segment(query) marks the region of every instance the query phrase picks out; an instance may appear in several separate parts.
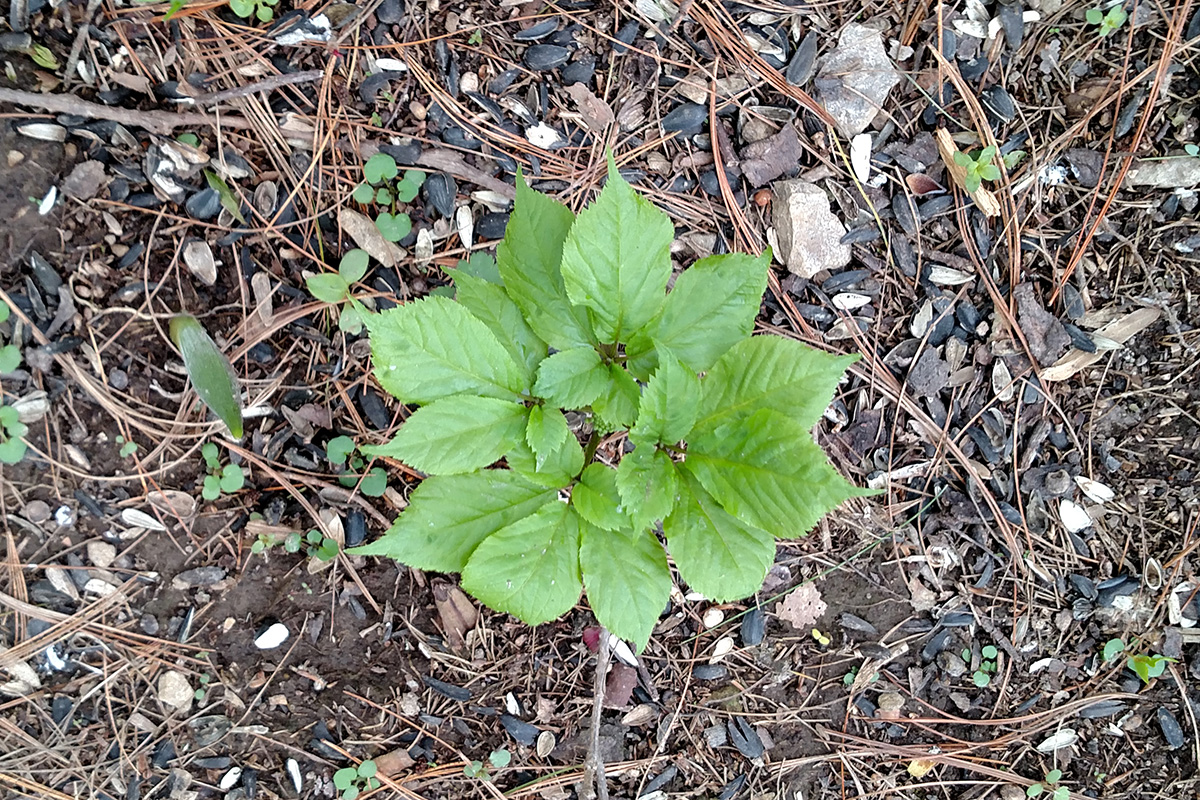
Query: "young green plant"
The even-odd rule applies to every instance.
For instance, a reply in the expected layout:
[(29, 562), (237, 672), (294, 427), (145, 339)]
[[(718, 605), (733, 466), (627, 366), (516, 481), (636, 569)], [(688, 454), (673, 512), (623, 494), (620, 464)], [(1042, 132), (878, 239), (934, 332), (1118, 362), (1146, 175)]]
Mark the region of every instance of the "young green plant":
[(205, 461), (209, 473), (204, 477), (201, 495), (204, 499), (210, 501), (218, 499), (222, 493), (231, 494), (240, 490), (244, 484), (244, 474), (242, 469), (239, 465), (231, 463), (221, 466), (219, 460), (219, 451), (217, 445), (211, 441), (202, 445), (201, 454)]
[(1026, 793), (1027, 798), (1037, 798), (1049, 791), (1051, 800), (1069, 800), (1070, 792), (1067, 787), (1058, 785), (1062, 777), (1062, 771), (1058, 769), (1052, 769), (1045, 774), (1043, 781), (1035, 783), (1027, 788)]
[[(990, 685), (992, 677), (997, 671), (998, 649), (993, 645), (987, 645), (981, 648), (982, 659), (979, 668), (973, 672), (972, 679), (975, 686), (979, 688), (985, 688)], [(969, 649), (963, 649), (963, 658), (968, 664), (971, 660), (971, 653)]]
[(1110, 662), (1122, 655), (1126, 654), (1126, 666), (1137, 675), (1145, 684), (1149, 684), (1151, 680), (1162, 675), (1168, 663), (1174, 663), (1175, 659), (1158, 654), (1127, 653), (1124, 639), (1114, 638), (1106, 642), (1102, 652), (1102, 656), (1105, 663)]
[(964, 188), (969, 192), (974, 192), (978, 190), (983, 180), (996, 181), (1000, 176), (999, 168), (993, 163), (998, 149), (993, 145), (989, 145), (973, 155), (960, 151), (956, 151), (953, 157), (956, 164), (965, 168)]
[(475, 760), (464, 766), (463, 772), (465, 776), (475, 778), (484, 781), (492, 781), (492, 776), (489, 767), (499, 769), (506, 767), (511, 761), (511, 753), (505, 749), (499, 749), (491, 752), (488, 757), (488, 764)]
[(382, 784), (377, 777), (377, 768), (374, 760), (365, 760), (356, 767), (344, 767), (334, 772), (333, 781), (335, 789), (339, 791), (341, 800), (355, 800), (362, 791), (374, 790)]
[[(0, 346), (0, 374), (7, 374), (16, 370), (19, 366), (22, 358), (20, 348), (15, 344), (11, 342)], [(7, 322), (11, 314), (11, 308), (4, 302), (0, 302), (0, 325)]]
[(280, 0), (230, 0), (229, 5), (234, 14), (243, 19), (254, 17), (262, 22), (270, 22), (274, 16), (274, 8)]
[(367, 465), (363, 458), (355, 453), (357, 446), (350, 437), (342, 435), (333, 438), (326, 445), (327, 460), (341, 471), (338, 477), (339, 483), (346, 488), (352, 488), (356, 486), (363, 495), (371, 497), (381, 497), (386, 490), (388, 476), (382, 467), (373, 467), (364, 474), (360, 471)]
[(360, 334), (363, 325), (360, 307), (350, 296), (350, 287), (365, 276), (369, 263), (369, 256), (366, 251), (359, 249), (351, 249), (344, 254), (340, 261), (337, 273), (316, 273), (306, 277), (306, 285), (310, 294), (318, 300), (333, 304), (345, 303), (340, 310), (338, 321), (339, 329), (352, 335)]
[(9, 464), (19, 463), (25, 454), (28, 447), (22, 438), (28, 431), (27, 425), (21, 422), (18, 410), (10, 405), (0, 405), (0, 463)]
[(380, 152), (370, 157), (363, 165), (364, 181), (354, 191), (352, 196), (355, 201), (364, 205), (376, 204), (387, 209), (378, 213), (375, 219), (376, 226), (385, 239), (394, 243), (407, 236), (413, 227), (408, 213), (397, 210), (397, 203), (409, 203), (414, 200), (425, 178), (424, 173), (414, 170), (406, 170), (403, 176), (398, 179), (399, 170), (393, 157), (386, 153)]
[(644, 648), (673, 584), (658, 524), (682, 578), (692, 589), (716, 601), (740, 599), (757, 591), (775, 555), (775, 539), (801, 537), (841, 501), (864, 494), (835, 471), (811, 434), (853, 357), (836, 357), (781, 336), (750, 336), (766, 285), (770, 255), (725, 254), (703, 259), (682, 273), (668, 294), (674, 225), (624, 180), (610, 158), (607, 184), (596, 200), (576, 216), (565, 206), (517, 181), (516, 200), (492, 279), (450, 269), (458, 298), (428, 297), (367, 317), (376, 375), (383, 388), (416, 409), (391, 442), (363, 451), (397, 459), (428, 475), (387, 534), (352, 553), (387, 556), (423, 570), (462, 573), (462, 587), (489, 606), (535, 625), (569, 612), (585, 588), (593, 613), (611, 632)]
[(1122, 3), (1117, 3), (1106, 12), (1099, 8), (1091, 8), (1086, 11), (1085, 17), (1088, 24), (1098, 26), (1097, 34), (1100, 38), (1104, 38), (1119, 29), (1124, 23), (1128, 16)]

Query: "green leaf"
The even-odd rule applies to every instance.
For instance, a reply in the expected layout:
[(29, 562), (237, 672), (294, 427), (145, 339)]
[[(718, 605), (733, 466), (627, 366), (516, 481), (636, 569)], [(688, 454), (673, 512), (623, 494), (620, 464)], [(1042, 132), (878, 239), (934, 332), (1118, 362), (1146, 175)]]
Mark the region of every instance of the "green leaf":
[(577, 439), (572, 435), (564, 445), (550, 454), (539, 469), (536, 464), (536, 458), (531, 448), (523, 441), (506, 454), (505, 458), (510, 468), (531, 482), (543, 487), (559, 489), (568, 486), (580, 473), (583, 468), (583, 450)]
[(1098, 25), (1103, 21), (1104, 15), (1101, 9), (1097, 8), (1092, 8), (1087, 10), (1085, 15), (1086, 20), (1089, 24)]
[(991, 163), (988, 163), (981, 166), (978, 171), (979, 177), (985, 180), (993, 181), (998, 180), (1000, 176), (1000, 172), (998, 167)]
[(382, 152), (377, 152), (364, 163), (363, 170), (364, 176), (369, 183), (377, 184), (394, 179), (398, 172), (394, 158), (389, 154)]
[(1052, 796), (1054, 800), (1069, 800), (1070, 796), (1070, 790), (1064, 786), (1056, 787)]
[(35, 63), (44, 68), (50, 70), (57, 70), (60, 65), (53, 53), (45, 46), (38, 44), (33, 44), (28, 52), (31, 58)]
[(462, 393), (516, 400), (529, 387), (522, 370), (483, 322), (469, 313), (465, 307), (447, 298), (428, 297), (367, 317), (376, 375), (384, 389), (403, 402), (427, 403), (445, 396)]
[(8, 344), (0, 347), (0, 374), (7, 374), (16, 370), (19, 366), (22, 358), (20, 349), (15, 344)]
[(349, 289), (346, 279), (339, 273), (317, 273), (306, 277), (306, 286), (309, 292), (315, 299), (329, 303), (338, 303), (345, 299)]
[(603, 391), (591, 404), (594, 412), (614, 429), (629, 428), (636, 420), (641, 391), (640, 387), (629, 373), (618, 364), (610, 364), (607, 369), (609, 380)]
[(976, 159), (977, 164), (983, 164), (990, 163), (994, 158), (997, 152), (997, 147), (994, 145), (988, 145), (980, 152)]
[(474, 251), (469, 258), (460, 260), (454, 269), (445, 271), (455, 278), (456, 284), (460, 276), (466, 275), (483, 280), (502, 287), (503, 283), (495, 259), (485, 252), (481, 251)]
[(571, 494), (571, 503), (581, 518), (595, 527), (608, 531), (630, 527), (631, 521), (623, 509), (620, 495), (617, 488), (617, 474), (615, 469), (601, 463), (592, 463), (585, 468), (578, 484), (573, 487)]
[(230, 8), (234, 14), (243, 19), (250, 17), (253, 13), (255, 5), (254, 0), (230, 0)]
[(671, 274), (670, 246), (674, 238), (674, 228), (668, 216), (635, 192), (619, 173), (610, 154), (607, 183), (597, 199), (581, 212), (570, 229), (563, 246), (561, 268), (565, 289), (572, 304), (588, 307), (596, 335), (605, 342), (625, 341), (654, 317), (662, 306), (667, 282)]
[(384, 205), (384, 206), (389, 205), (392, 201), (392, 192), (385, 186), (376, 190), (374, 197), (375, 204)]
[(702, 397), (695, 433), (711, 432), (715, 427), (736, 419), (743, 419), (762, 409), (772, 409), (792, 419), (805, 429), (811, 428), (825, 411), (846, 368), (859, 357), (855, 356), (836, 357), (787, 338), (775, 336), (759, 336), (742, 341), (732, 347), (716, 362), (702, 383)]
[(357, 202), (364, 205), (373, 202), (375, 195), (375, 189), (368, 183), (358, 184), (351, 197)]
[(499, 769), (507, 767), (511, 762), (511, 753), (505, 749), (498, 749), (493, 751), (489, 755), (489, 761), (493, 767)]
[(525, 383), (531, 386), (537, 365), (547, 356), (547, 346), (534, 332), (526, 321), (519, 308), (502, 287), (497, 284), (456, 269), (445, 270), (453, 278), (457, 291), (457, 300), (486, 325), (524, 370)]
[(557, 408), (541, 406), (533, 406), (529, 411), (528, 421), (525, 432), (525, 440), (536, 456), (535, 463), (537, 469), (541, 469), (550, 455), (565, 445), (569, 438), (573, 438), (563, 413)]
[(245, 220), (240, 211), (240, 202), (232, 190), (224, 180), (212, 170), (205, 169), (204, 173), (209, 187), (217, 192), (222, 206), (239, 222), (244, 224)]
[(561, 408), (576, 409), (588, 406), (608, 388), (610, 380), (610, 371), (602, 362), (598, 353), (591, 346), (583, 346), (558, 352), (541, 361), (537, 369), (534, 390), (536, 395)]
[(680, 477), (679, 497), (674, 510), (664, 521), (663, 529), (668, 541), (668, 548), (682, 578), (692, 589), (717, 602), (738, 600), (756, 594), (775, 558), (776, 549), (774, 537), (761, 529), (748, 525), (727, 512), (685, 470)]
[(956, 150), (953, 156), (953, 160), (958, 166), (969, 167), (974, 164), (974, 160), (966, 153)]
[(205, 461), (209, 471), (215, 471), (219, 466), (219, 450), (217, 446), (214, 442), (207, 442), (202, 445), (201, 452), (202, 457)]
[(371, 778), (377, 774), (377, 767), (374, 761), (370, 760), (363, 761), (358, 767), (357, 772), (358, 776), (365, 778)]
[(239, 393), (236, 388), (236, 380), (230, 363), (195, 317), (188, 315), (177, 315), (171, 319), (169, 329), (171, 338), (179, 349), (187, 372), (200, 399), (209, 408), (226, 424), (234, 438), (240, 438), (244, 434)]
[(374, 542), (347, 551), (352, 554), (390, 557), (407, 565), (425, 570), (443, 572), (461, 572), (471, 554), (484, 539), (499, 530), (528, 516), (556, 498), (556, 490), (533, 485), (511, 470), (484, 470), (464, 475), (430, 477), (421, 482), (409, 498), (409, 505), (399, 516), (386, 534)]
[(214, 475), (208, 475), (204, 477), (201, 495), (204, 500), (212, 501), (220, 497), (221, 491), (219, 478)]
[(360, 793), (360, 788), (356, 785), (352, 785), (344, 790), (341, 796), (341, 800), (357, 800)]
[(391, 242), (398, 242), (409, 234), (412, 228), (411, 219), (407, 213), (401, 212), (394, 214), (383, 212), (376, 217), (376, 226), (383, 237)]
[(27, 450), (27, 444), (17, 436), (21, 435), (9, 431), (8, 438), (0, 437), (0, 463), (11, 464), (16, 464), (23, 458)]
[(984, 659), (995, 659), (998, 655), (998, 651), (996, 647), (992, 645), (986, 645), (981, 650), (981, 654)]
[(359, 484), (359, 490), (364, 496), (373, 497), (380, 497), (385, 493), (387, 486), (387, 472), (381, 467), (374, 467), (363, 477)]
[(369, 255), (365, 250), (355, 248), (348, 251), (344, 254), (339, 263), (339, 273), (348, 285), (362, 280), (366, 273), (369, 262)]
[(244, 487), (244, 476), (242, 468), (236, 464), (227, 464), (223, 469), (219, 481), (221, 490), (226, 493), (233, 493), (238, 491)]
[(530, 325), (539, 337), (559, 351), (592, 344), (594, 340), (585, 310), (573, 307), (567, 297), (560, 268), (563, 257), (563, 245), (575, 216), (566, 206), (529, 188), (518, 172), (515, 203), (504, 238), (497, 248), (497, 267), (509, 294), (523, 311)]
[(554, 501), (545, 505), (534, 514), (516, 522), (486, 538), (474, 551), (462, 572), (462, 587), (493, 609), (511, 614), (527, 624), (534, 625), (556, 618), (571, 609), (578, 600), (582, 587), (579, 568), (580, 520), (566, 504)]
[(990, 683), (991, 678), (988, 674), (980, 670), (976, 670), (973, 674), (973, 683), (978, 688), (986, 688)]
[(701, 392), (700, 383), (696, 375), (667, 349), (659, 347), (659, 366), (649, 381), (640, 399), (637, 421), (630, 433), (630, 438), (635, 444), (656, 443), (672, 444), (685, 438), (693, 428), (699, 408)]
[(750, 336), (767, 284), (771, 254), (768, 250), (759, 257), (738, 253), (721, 254), (702, 259), (680, 274), (665, 301), (662, 311), (647, 333), (632, 338), (627, 349), (630, 370), (640, 378), (648, 377), (656, 363), (655, 342), (670, 348), (681, 361), (696, 372), (706, 371), (732, 346)]
[(364, 325), (361, 314), (356, 306), (348, 304), (339, 309), (338, 324), (339, 329), (350, 335), (357, 335), (361, 332)]
[(623, 457), (616, 471), (616, 485), (625, 510), (632, 520), (634, 529), (640, 529), (668, 516), (675, 504), (677, 489), (677, 471), (674, 464), (666, 453), (649, 446), (639, 446)]
[(964, 187), (967, 192), (974, 192), (978, 190), (981, 184), (981, 179), (977, 172), (973, 170), (969, 170), (964, 177)]
[(825, 454), (812, 440), (808, 430), (777, 411), (762, 409), (742, 420), (737, 420), (691, 441), (684, 465), (724, 509), (748, 524), (783, 538), (795, 538), (809, 531), (822, 516), (848, 498), (869, 494), (851, 485), (829, 464)]
[(393, 457), (426, 474), (459, 474), (478, 470), (495, 462), (522, 440), (527, 418), (527, 409), (521, 404), (489, 397), (475, 397), (462, 395), (443, 398), (419, 409), (405, 422), (391, 442), (378, 446), (367, 446), (360, 449), (367, 455)]
[(11, 313), (11, 309), (6, 302), (0, 301), (0, 325), (9, 319)]
[(326, 446), (326, 456), (330, 463), (334, 465), (343, 465), (348, 457), (355, 450), (355, 443), (350, 437), (343, 435), (339, 435), (329, 440)]
[(671, 577), (663, 546), (649, 529), (604, 530), (583, 522), (579, 559), (589, 603), (598, 621), (615, 635), (633, 643), (639, 651), (645, 648), (656, 621), (667, 604), (671, 587)]
[[(413, 172), (409, 171), (404, 179), (395, 184), (396, 193), (396, 197), (399, 202), (406, 203), (412, 202), (417, 195), (422, 181), (411, 180), (409, 177)], [(424, 173), (416, 173), (420, 176)]]
[(357, 770), (353, 767), (346, 767), (338, 770), (334, 773), (333, 780), (336, 789), (340, 790), (344, 790), (350, 787), (357, 777)]
[(265, 4), (265, 0), (263, 0), (264, 4), (258, 6), (256, 10), (256, 16), (259, 21), (264, 22), (270, 22), (273, 18), (273, 10), (269, 5)]
[(1052, 769), (1046, 773), (1045, 778), (1047, 783), (1052, 784), (1058, 783), (1062, 777), (1062, 771), (1058, 769)]

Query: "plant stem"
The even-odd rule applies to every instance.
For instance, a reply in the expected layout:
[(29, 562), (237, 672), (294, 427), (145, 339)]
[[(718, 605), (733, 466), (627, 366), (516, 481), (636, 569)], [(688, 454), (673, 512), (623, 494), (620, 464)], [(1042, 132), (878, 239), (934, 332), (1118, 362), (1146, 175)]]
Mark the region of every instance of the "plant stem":
[(599, 446), (601, 438), (597, 433), (593, 431), (590, 436), (585, 446), (583, 463), (585, 467), (591, 463)]
[(594, 683), (594, 702), (590, 730), (589, 742), (580, 797), (584, 800), (608, 800), (608, 792), (604, 769), (604, 764), (600, 749), (600, 731), (605, 694), (607, 675), (611, 652), (608, 629), (601, 627)]

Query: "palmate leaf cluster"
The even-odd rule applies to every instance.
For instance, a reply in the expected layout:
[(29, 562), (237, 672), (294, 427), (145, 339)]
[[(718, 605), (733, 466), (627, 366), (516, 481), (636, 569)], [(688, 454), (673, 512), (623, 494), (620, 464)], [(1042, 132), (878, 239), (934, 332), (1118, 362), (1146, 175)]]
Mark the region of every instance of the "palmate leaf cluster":
[[(409, 505), (384, 537), (352, 552), (390, 557), (423, 570), (461, 573), (463, 588), (485, 603), (535, 625), (571, 610), (584, 588), (597, 619), (617, 635), (643, 647), (670, 594), (671, 578), (657, 523), (684, 582), (713, 600), (739, 599), (756, 592), (775, 555), (774, 539), (800, 536), (844, 499), (861, 493), (832, 468), (810, 434), (852, 358), (830, 356), (779, 336), (750, 336), (766, 284), (769, 258), (730, 253), (703, 259), (680, 274), (670, 292), (672, 226), (667, 216), (633, 191), (610, 162), (607, 184), (595, 202), (579, 214), (517, 181), (516, 205), (497, 255), (497, 274), (452, 270), (457, 298), (428, 297), (368, 318), (377, 380), (402, 402), (419, 405), (391, 442), (366, 452), (395, 458), (429, 475), (412, 494)], [(591, 420), (595, 436), (628, 431), (619, 462), (609, 454), (585, 463), (585, 448), (566, 413)]]

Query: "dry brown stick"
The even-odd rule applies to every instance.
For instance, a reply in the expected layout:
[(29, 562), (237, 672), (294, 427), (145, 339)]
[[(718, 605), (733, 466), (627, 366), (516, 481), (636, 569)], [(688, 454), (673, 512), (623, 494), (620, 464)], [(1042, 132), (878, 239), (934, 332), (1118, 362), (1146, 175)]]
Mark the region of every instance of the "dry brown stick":
[(302, 72), (271, 76), (255, 83), (200, 95), (193, 98), (197, 104), (210, 104), (223, 102), (247, 96), (259, 92), (271, 91), (284, 86), (311, 82), (321, 80), (324, 76), (324, 70), (311, 70)]
[(594, 703), (590, 727), (589, 742), (582, 783), (579, 794), (585, 800), (608, 800), (608, 790), (605, 776), (603, 756), (600, 751), (600, 732), (611, 646), (609, 640), (610, 632), (601, 626), (594, 684)]
[(181, 113), (153, 110), (143, 111), (107, 106), (90, 102), (68, 94), (47, 94), (0, 88), (0, 102), (33, 107), (54, 113), (65, 113), (78, 115), (86, 118), (107, 120), (138, 127), (153, 133), (168, 135), (178, 127), (209, 125), (237, 129), (246, 129), (251, 127), (250, 121), (240, 117), (222, 117), (218, 122), (217, 118), (203, 113)]

